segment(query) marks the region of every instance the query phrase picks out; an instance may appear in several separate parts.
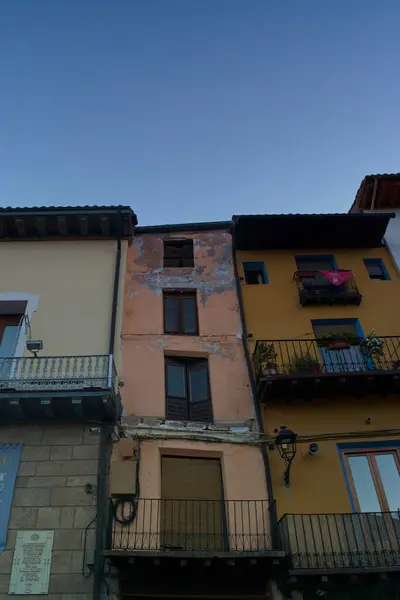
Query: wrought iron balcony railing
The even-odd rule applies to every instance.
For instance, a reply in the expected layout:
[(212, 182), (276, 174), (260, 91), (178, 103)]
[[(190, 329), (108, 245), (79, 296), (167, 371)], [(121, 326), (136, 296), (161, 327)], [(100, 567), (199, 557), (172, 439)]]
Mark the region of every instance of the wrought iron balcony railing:
[(369, 350), (362, 339), (349, 337), (341, 338), (315, 339), (303, 340), (267, 340), (257, 341), (254, 357), (254, 365), (257, 378), (275, 378), (281, 376), (291, 376), (295, 377), (312, 375), (317, 376), (325, 374), (342, 374), (362, 372), (387, 371), (400, 371), (400, 336), (380, 337), (380, 349), (376, 352)]
[(381, 513), (321, 514), (285, 514), (278, 523), (278, 531), (281, 547), (289, 556), (292, 569), (317, 569), (321, 570), (342, 569), (358, 569), (390, 567), (400, 567), (400, 512), (385, 512)]
[(13, 357), (0, 358), (0, 390), (35, 391), (49, 391), (80, 390), (88, 388), (93, 388), (107, 390), (116, 390), (116, 372), (112, 355), (89, 355), (82, 356), (24, 357), (17, 358)]
[(233, 552), (237, 553), (254, 552), (261, 553), (271, 549), (271, 542), (269, 530), (268, 501), (264, 500), (227, 500), (221, 501), (203, 500), (139, 499), (135, 507), (135, 517), (131, 523), (124, 525), (118, 522), (115, 517), (121, 520), (120, 508), (116, 508), (112, 523), (112, 529), (109, 542), (111, 551), (154, 551), (167, 552), (171, 551), (192, 552)]
[(300, 302), (302, 306), (309, 304), (353, 304), (360, 305), (362, 297), (359, 291), (353, 274), (347, 271), (338, 270), (331, 273), (349, 273), (349, 278), (341, 283), (333, 283), (328, 279), (319, 271), (298, 271), (294, 273), (294, 278), (296, 282), (298, 290)]

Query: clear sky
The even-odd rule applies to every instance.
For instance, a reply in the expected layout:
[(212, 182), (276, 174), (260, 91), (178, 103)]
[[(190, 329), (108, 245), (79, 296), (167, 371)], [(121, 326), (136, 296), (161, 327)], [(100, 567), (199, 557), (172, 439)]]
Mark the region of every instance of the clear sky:
[(278, 212), (347, 212), (364, 174), (400, 171), (400, 4), (399, 0), (139, 0), (0, 0), (0, 205), (9, 206), (105, 204), (130, 204), (137, 214), (141, 225), (229, 219), (232, 214)]

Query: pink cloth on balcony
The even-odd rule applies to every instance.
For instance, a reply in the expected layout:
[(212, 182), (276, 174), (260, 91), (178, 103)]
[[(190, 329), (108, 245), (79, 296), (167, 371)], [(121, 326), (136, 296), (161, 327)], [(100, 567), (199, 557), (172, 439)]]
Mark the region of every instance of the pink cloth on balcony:
[(352, 271), (343, 271), (334, 270), (330, 271), (320, 271), (320, 273), (334, 285), (337, 286), (341, 285), (350, 279), (352, 275)]

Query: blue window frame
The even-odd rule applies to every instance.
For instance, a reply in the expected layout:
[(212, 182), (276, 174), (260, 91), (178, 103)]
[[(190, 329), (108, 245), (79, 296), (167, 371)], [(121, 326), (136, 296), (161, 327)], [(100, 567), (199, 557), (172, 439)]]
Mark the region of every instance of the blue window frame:
[(390, 276), (382, 259), (378, 258), (369, 258), (367, 259), (362, 259), (365, 265), (371, 280), (390, 280)]
[(335, 270), (339, 268), (336, 261), (334, 255), (330, 254), (314, 254), (312, 255), (297, 255), (294, 257), (296, 261), (297, 265), (297, 269), (300, 271), (308, 271), (331, 270)]
[(247, 284), (268, 284), (269, 280), (264, 262), (260, 261), (255, 262), (244, 262), (243, 265), (245, 280)]

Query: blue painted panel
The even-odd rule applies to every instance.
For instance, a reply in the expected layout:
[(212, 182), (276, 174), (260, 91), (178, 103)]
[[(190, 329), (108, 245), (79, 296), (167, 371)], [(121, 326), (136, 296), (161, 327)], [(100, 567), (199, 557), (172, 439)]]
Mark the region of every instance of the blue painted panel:
[(5, 549), (6, 543), (8, 524), (14, 490), (15, 482), (18, 470), (22, 449), (22, 445), (8, 444), (4, 444), (0, 446), (0, 553)]
[(9, 325), (5, 326), (2, 339), (0, 345), (0, 357), (10, 357), (14, 355), (15, 348), (20, 327), (17, 325)]

